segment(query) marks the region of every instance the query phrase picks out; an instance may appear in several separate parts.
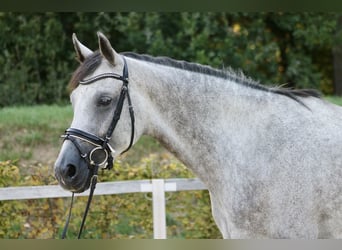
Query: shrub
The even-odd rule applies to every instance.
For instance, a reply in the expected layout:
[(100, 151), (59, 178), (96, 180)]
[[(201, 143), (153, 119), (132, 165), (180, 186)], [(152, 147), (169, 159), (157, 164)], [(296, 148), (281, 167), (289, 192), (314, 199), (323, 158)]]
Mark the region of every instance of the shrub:
[[(153, 238), (152, 204), (147, 193), (135, 193), (133, 194), (95, 196), (91, 205), (83, 235), (83, 238), (120, 239), (143, 238)], [(36, 238), (43, 239), (60, 237), (66, 217), (70, 199), (64, 198), (46, 199), (15, 201), (0, 201), (0, 238)], [(167, 215), (167, 232), (168, 238), (222, 238), (211, 216), (209, 196), (207, 191), (190, 191), (188, 192), (166, 193), (167, 201), (166, 209)], [(132, 166), (116, 161), (112, 170), (100, 173), (100, 181), (131, 180), (158, 178), (183, 178), (193, 177), (192, 173), (176, 160), (167, 154), (152, 154)], [(38, 164), (31, 167), (32, 174), (26, 177), (22, 176), (15, 162), (7, 161), (0, 164), (1, 187), (56, 184), (51, 167)], [(72, 218), (70, 223), (67, 237), (72, 239), (76, 237), (88, 197), (77, 197), (74, 205)]]
[(0, 82), (0, 107), (11, 105), (64, 103), (68, 101), (66, 86), (71, 74), (75, 70), (77, 65), (71, 40), (72, 33), (76, 32), (78, 36), (89, 48), (96, 50), (98, 46), (95, 33), (100, 30), (108, 36), (117, 52), (131, 51), (172, 57), (176, 59), (192, 61), (220, 68), (227, 66), (243, 70), (246, 74), (263, 83), (281, 84), (288, 83), (290, 87), (311, 88), (318, 88), (329, 94), (333, 91), (332, 77), (333, 73), (332, 58), (332, 48), (336, 45), (333, 37), (337, 27), (338, 13), (211, 13), (134, 13), (11, 13), (0, 13), (0, 63), (1, 67)]

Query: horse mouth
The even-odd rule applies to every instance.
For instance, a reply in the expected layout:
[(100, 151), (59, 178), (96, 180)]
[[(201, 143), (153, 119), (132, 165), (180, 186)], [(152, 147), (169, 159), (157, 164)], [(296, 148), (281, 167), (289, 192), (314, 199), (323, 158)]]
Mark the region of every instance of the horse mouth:
[(91, 176), (91, 171), (87, 171), (88, 173), (86, 174), (62, 175), (56, 168), (55, 172), (55, 176), (58, 181), (59, 185), (64, 189), (75, 193), (81, 193), (89, 189), (92, 175)]
[(60, 183), (60, 184), (63, 188), (75, 193), (81, 193), (89, 189), (90, 185), (90, 178), (88, 178), (86, 182), (80, 181), (76, 181), (70, 185), (67, 184), (63, 182), (63, 179)]

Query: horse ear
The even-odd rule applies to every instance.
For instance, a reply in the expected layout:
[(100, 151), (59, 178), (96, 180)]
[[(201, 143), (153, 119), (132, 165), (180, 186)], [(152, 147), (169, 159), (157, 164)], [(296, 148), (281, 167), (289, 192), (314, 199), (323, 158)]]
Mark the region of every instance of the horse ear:
[(85, 59), (87, 57), (93, 53), (93, 51), (88, 48), (81, 43), (77, 38), (76, 34), (74, 32), (72, 36), (72, 37), (74, 48), (76, 52), (77, 58), (80, 63), (82, 63)]
[(99, 44), (99, 48), (100, 52), (104, 58), (110, 62), (114, 67), (115, 65), (117, 60), (116, 60), (119, 55), (118, 54), (112, 47), (109, 41), (106, 36), (102, 33), (101, 32), (97, 32)]

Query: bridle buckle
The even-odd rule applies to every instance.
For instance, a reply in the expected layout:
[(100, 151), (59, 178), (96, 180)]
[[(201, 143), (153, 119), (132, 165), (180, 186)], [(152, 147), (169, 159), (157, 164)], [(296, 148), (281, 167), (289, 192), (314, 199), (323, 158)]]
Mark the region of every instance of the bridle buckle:
[[(99, 146), (94, 148), (90, 151), (89, 157), (89, 161), (90, 165), (94, 166), (96, 165), (105, 170), (108, 164), (108, 153), (106, 149), (101, 146)], [(103, 155), (97, 155), (99, 154), (105, 154)]]

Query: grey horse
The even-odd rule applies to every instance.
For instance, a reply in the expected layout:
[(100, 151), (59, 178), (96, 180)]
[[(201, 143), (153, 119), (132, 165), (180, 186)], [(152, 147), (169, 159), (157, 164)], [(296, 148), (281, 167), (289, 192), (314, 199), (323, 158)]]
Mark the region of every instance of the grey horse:
[[(132, 53), (117, 53), (103, 34), (98, 32), (99, 50), (94, 52), (79, 42), (74, 34), (73, 42), (80, 65), (69, 82), (72, 89), (71, 98), (74, 114), (71, 127), (103, 139), (112, 121), (122, 87), (122, 79), (102, 78), (89, 84), (79, 83), (106, 73), (122, 75), (125, 62), (129, 75), (128, 89), (135, 116), (133, 144), (144, 134), (154, 137), (196, 174), (206, 185), (210, 193), (213, 216), (224, 238), (286, 238), (303, 239), (326, 238), (342, 238), (342, 108), (321, 99), (313, 90), (291, 90), (279, 87), (266, 87), (253, 80), (231, 70), (219, 70), (211, 67), (163, 57), (154, 57)], [(63, 187), (74, 192), (81, 192), (88, 188), (90, 171), (86, 162), (73, 142), (65, 140), (55, 164), (55, 175)], [(129, 145), (132, 132), (132, 124), (129, 112), (129, 103), (124, 101), (121, 116), (112, 135), (108, 140), (113, 158), (119, 156)], [(80, 146), (90, 150), (97, 146), (75, 137)]]

